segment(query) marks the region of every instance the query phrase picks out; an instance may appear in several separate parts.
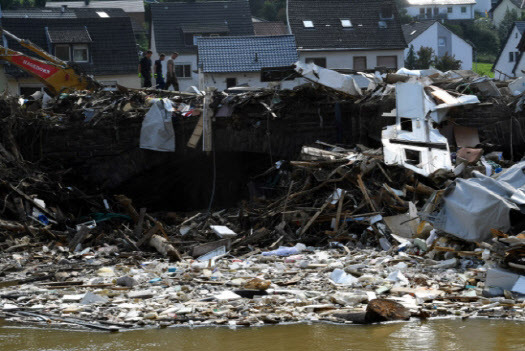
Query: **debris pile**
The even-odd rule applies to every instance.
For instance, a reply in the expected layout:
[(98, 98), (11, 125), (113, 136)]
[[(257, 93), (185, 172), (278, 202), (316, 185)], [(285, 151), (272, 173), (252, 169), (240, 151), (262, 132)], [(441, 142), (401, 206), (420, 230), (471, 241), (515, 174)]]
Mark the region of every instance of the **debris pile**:
[[(205, 210), (191, 213), (153, 212), (136, 206), (125, 194), (87, 193), (65, 178), (69, 170), (26, 162), (17, 143), (18, 124), (53, 123), (58, 125), (108, 123), (130, 119), (141, 121), (140, 147), (163, 152), (173, 151), (174, 139), (171, 117), (188, 113), (200, 118), (193, 144), (202, 137), (203, 151), (213, 150), (213, 118), (223, 108), (236, 124), (240, 120), (231, 110), (252, 103), (264, 108), (264, 118), (279, 118), (279, 99), (277, 95), (246, 93), (234, 96), (209, 90), (205, 94), (147, 93), (141, 91), (66, 94), (53, 99), (36, 96), (29, 100), (0, 99), (0, 124), (4, 127), (0, 145), (0, 314), (12, 321), (76, 325), (108, 331), (145, 326), (190, 325), (227, 325), (231, 327), (309, 321), (364, 323), (444, 316), (525, 318), (525, 251), (524, 220), (525, 162), (514, 163), (503, 159), (503, 151), (485, 143), (475, 131), (458, 127), (450, 137), (443, 128), (464, 110), (501, 97), (501, 89), (488, 80), (440, 75), (409, 80), (411, 72), (398, 72), (396, 86), (387, 84), (380, 75), (364, 76), (369, 84), (363, 93), (361, 83), (347, 80), (327, 86), (354, 89), (360, 96), (349, 96), (349, 92), (331, 91), (330, 99), (345, 94), (356, 103), (370, 103), (380, 96), (395, 96), (396, 110), (385, 115), (396, 118), (396, 124), (383, 130), (383, 149), (328, 144), (320, 141), (303, 147), (297, 160), (281, 160), (246, 184), (251, 196), (234, 208)], [(334, 72), (325, 72), (316, 78), (340, 79)], [(512, 97), (517, 105), (524, 95)], [(270, 98), (275, 104), (261, 103)]]

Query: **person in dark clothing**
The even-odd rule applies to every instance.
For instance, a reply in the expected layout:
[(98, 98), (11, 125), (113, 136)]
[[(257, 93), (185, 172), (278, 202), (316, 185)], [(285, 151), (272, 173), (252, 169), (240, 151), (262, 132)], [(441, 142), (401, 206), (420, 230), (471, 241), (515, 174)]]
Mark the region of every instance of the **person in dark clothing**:
[(165, 58), (165, 54), (160, 54), (159, 58), (160, 59), (155, 61), (154, 68), (156, 81), (156, 85), (157, 89), (164, 89), (165, 83), (164, 77), (163, 75), (162, 62)]
[(151, 87), (152, 85), (151, 74), (151, 69), (152, 63), (151, 61), (152, 51), (148, 50), (142, 59), (140, 60), (138, 68), (139, 74), (139, 78), (142, 78), (142, 87)]
[(179, 86), (178, 81), (176, 75), (175, 64), (175, 60), (178, 56), (178, 53), (174, 52), (171, 56), (167, 63), (167, 79), (165, 87), (166, 90), (168, 90), (172, 84), (173, 86), (174, 91), (179, 91)]

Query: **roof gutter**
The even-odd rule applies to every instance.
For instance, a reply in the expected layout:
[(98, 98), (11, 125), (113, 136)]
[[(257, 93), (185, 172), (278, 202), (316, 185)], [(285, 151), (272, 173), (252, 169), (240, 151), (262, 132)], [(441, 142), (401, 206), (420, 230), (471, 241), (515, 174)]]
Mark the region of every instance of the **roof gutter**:
[(303, 52), (308, 52), (329, 51), (365, 51), (376, 50), (380, 51), (395, 50), (403, 50), (408, 47), (407, 46), (403, 47), (399, 47), (387, 48), (382, 47), (372, 48), (317, 48), (309, 49), (299, 48), (296, 50)]

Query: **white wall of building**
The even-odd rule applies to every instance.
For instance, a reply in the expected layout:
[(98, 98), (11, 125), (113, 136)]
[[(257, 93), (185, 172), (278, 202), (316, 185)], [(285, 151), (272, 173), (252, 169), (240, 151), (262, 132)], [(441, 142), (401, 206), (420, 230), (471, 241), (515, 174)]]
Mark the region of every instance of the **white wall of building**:
[(347, 50), (343, 50), (337, 51), (299, 51), (299, 59), (301, 62), (305, 62), (306, 58), (326, 58), (327, 69), (353, 69), (353, 58), (356, 57), (366, 56), (367, 60), (367, 69), (374, 69), (377, 65), (377, 56), (397, 56), (397, 64), (398, 68), (404, 67), (404, 57), (403, 50), (381, 50), (369, 51)]
[[(409, 15), (415, 17), (420, 17), (420, 9), (423, 8), (426, 14), (427, 8), (432, 8), (432, 17), (428, 19), (434, 18), (434, 8), (438, 8), (439, 15), (446, 15), (448, 20), (463, 20), (474, 19), (475, 12), (474, 9), (474, 5), (463, 5), (460, 4), (456, 5), (443, 5), (435, 6), (431, 5), (423, 6), (409, 6), (405, 7)], [(466, 7), (466, 12), (462, 12), (462, 7)], [(452, 12), (448, 12), (449, 6), (452, 10)]]
[[(503, 20), (505, 16), (507, 10), (511, 11), (513, 10), (517, 11), (518, 15), (520, 15), (520, 11), (519, 8), (515, 5), (509, 0), (503, 0), (500, 4), (493, 12), (493, 22), (495, 26), (499, 26), (500, 24)], [(525, 11), (521, 11), (523, 14)]]
[[(519, 50), (517, 48), (522, 36), (519, 30), (514, 26), (509, 37), (507, 41), (504, 45), (503, 49), (494, 67), (495, 71), (495, 76), (497, 79), (506, 80), (505, 75), (512, 77), (514, 76), (513, 70), (515, 66), (519, 54)], [(505, 74), (503, 75), (497, 71), (499, 71)]]
[[(443, 56), (447, 51), (449, 55), (453, 55), (457, 59), (462, 60), (461, 69), (470, 70), (472, 69), (473, 61), (473, 50), (472, 46), (437, 22), (436, 22), (425, 31), (409, 43), (408, 42), (409, 48), (405, 49), (405, 59), (408, 55), (410, 46), (413, 45), (416, 53), (421, 47), (431, 47), (438, 56)], [(440, 38), (444, 40), (444, 45), (440, 46)]]
[[(201, 77), (200, 90), (204, 90), (207, 87), (214, 87), (219, 90), (223, 90), (227, 89), (226, 79), (231, 78), (236, 78), (238, 87), (240, 85), (247, 85), (251, 87), (266, 88), (270, 88), (280, 83), (275, 82), (261, 82), (260, 77), (260, 72), (235, 72), (231, 73), (201, 73)], [(304, 83), (303, 79), (297, 79), (295, 80), (291, 80), (280, 82), (281, 89), (291, 89), (300, 84)]]

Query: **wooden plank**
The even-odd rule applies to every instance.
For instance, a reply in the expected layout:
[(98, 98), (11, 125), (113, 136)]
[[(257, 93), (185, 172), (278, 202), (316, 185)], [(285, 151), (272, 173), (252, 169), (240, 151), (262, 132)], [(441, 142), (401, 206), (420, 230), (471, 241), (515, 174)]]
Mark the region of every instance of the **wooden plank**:
[(201, 116), (194, 130), (192, 135), (189, 140), (187, 146), (191, 148), (196, 148), (199, 141), (203, 133), (203, 116)]
[(147, 231), (143, 236), (136, 244), (137, 247), (139, 248), (150, 239), (155, 234), (160, 230), (160, 225), (157, 221), (154, 226)]
[(336, 220), (334, 228), (334, 232), (338, 233), (337, 232), (339, 228), (339, 225), (341, 217), (342, 208), (346, 191), (342, 189), (341, 194), (338, 203), (337, 213), (336, 216)]
[(358, 174), (357, 178), (359, 187), (365, 198), (369, 206), (372, 210), (372, 211), (376, 212), (378, 211), (371, 199), (368, 193), (368, 191), (363, 182), (361, 174)]
[(327, 200), (323, 205), (314, 215), (301, 230), (299, 235), (302, 236), (309, 228), (330, 203), (331, 202)]

